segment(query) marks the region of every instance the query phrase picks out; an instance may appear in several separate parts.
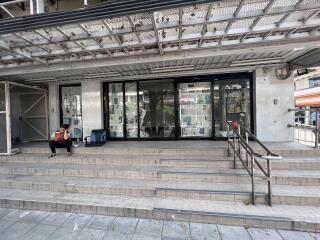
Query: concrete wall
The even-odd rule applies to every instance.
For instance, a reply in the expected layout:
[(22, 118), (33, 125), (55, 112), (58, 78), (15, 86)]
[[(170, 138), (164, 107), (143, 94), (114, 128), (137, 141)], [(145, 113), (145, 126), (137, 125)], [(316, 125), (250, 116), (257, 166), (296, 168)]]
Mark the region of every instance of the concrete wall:
[(288, 124), (292, 124), (294, 121), (294, 112), (288, 112), (288, 109), (294, 107), (294, 89), (293, 78), (292, 76), (285, 80), (278, 80), (275, 76), (275, 68), (258, 68), (255, 73), (256, 78), (255, 81), (256, 117), (256, 133), (258, 138), (263, 141), (273, 141), (277, 142), (292, 141), (294, 140), (294, 129), (286, 127)]
[(82, 107), (83, 129), (83, 137), (91, 135), (91, 129), (99, 129), (103, 128), (103, 106), (102, 99), (103, 101), (102, 92), (102, 83), (97, 80), (89, 80), (81, 82), (82, 102)]
[(53, 132), (60, 128), (60, 118), (59, 99), (59, 85), (55, 82), (50, 82), (48, 85), (49, 92), (48, 103), (49, 123), (49, 128), (51, 134)]

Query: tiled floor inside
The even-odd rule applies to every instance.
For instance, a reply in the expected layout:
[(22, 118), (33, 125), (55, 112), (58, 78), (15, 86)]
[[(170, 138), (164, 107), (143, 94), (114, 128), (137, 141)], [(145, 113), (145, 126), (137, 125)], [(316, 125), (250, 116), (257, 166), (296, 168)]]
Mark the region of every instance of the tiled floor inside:
[(48, 239), (56, 240), (61, 239), (65, 240), (72, 239), (97, 240), (119, 240), (153, 240), (157, 239), (170, 240), (186, 239), (199, 240), (279, 240), (320, 240), (320, 233), (314, 233), (290, 231), (267, 229), (249, 228), (211, 224), (207, 224), (187, 222), (179, 222), (119, 217), (79, 214), (46, 212), (42, 211), (31, 211), (0, 208), (0, 240), (37, 240), (35, 239), (43, 240)]

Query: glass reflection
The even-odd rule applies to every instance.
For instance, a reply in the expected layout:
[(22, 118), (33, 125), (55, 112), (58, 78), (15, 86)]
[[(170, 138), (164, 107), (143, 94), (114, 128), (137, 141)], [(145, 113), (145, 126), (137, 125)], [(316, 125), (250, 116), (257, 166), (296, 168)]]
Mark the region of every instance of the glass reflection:
[(236, 121), (249, 130), (251, 130), (250, 114), (250, 87), (249, 80), (245, 79), (239, 80), (217, 81), (214, 87), (214, 101), (215, 129), (215, 133), (216, 137), (227, 137), (228, 134), (227, 131), (226, 121)]
[(180, 107), (179, 111), (180, 115), (180, 121), (181, 137), (212, 137), (212, 114), (211, 91), (211, 82), (194, 82), (192, 83), (184, 83), (180, 84), (179, 89), (179, 99)]
[(117, 83), (113, 84), (109, 84), (109, 125), (110, 137), (113, 138), (117, 138), (122, 137), (124, 136), (123, 131), (123, 121), (124, 123), (123, 114), (123, 84), (121, 83)]
[(137, 138), (138, 136), (138, 125), (137, 104), (137, 83), (135, 82), (130, 82), (125, 84), (125, 97), (126, 117), (126, 137), (129, 138)]
[(139, 102), (140, 124), (140, 138), (156, 138), (171, 137), (175, 137), (175, 122), (174, 99), (174, 87), (173, 80), (163, 80), (157, 81), (139, 82)]

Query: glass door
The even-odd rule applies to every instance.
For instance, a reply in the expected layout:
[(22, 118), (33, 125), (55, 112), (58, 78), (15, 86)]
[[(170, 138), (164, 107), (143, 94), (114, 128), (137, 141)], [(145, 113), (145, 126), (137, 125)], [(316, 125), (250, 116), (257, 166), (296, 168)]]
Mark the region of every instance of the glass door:
[(109, 91), (108, 95), (109, 101), (109, 130), (110, 138), (123, 138), (124, 136), (124, 120), (123, 89), (123, 83), (113, 83), (109, 84)]
[(181, 138), (194, 137), (212, 137), (212, 112), (211, 89), (211, 82), (193, 82), (191, 83), (180, 83), (179, 88), (179, 107), (180, 135)]
[(125, 101), (126, 131), (126, 138), (137, 138), (138, 136), (138, 113), (137, 115), (138, 110), (137, 105), (138, 105), (137, 100), (137, 82), (129, 82), (125, 83)]
[(226, 121), (235, 121), (249, 130), (251, 130), (251, 116), (250, 87), (250, 83), (249, 79), (241, 79), (237, 80), (218, 80), (214, 83), (214, 87), (213, 91), (214, 99), (215, 136), (215, 137), (219, 138), (223, 137), (224, 138), (228, 136), (227, 129)]
[(74, 85), (72, 86), (61, 86), (61, 105), (62, 111), (61, 109), (62, 117), (62, 124), (69, 124), (70, 126), (70, 131), (72, 134), (72, 138), (77, 138), (81, 139), (83, 134), (82, 117), (81, 91), (81, 86), (79, 85)]
[(139, 82), (139, 98), (140, 134), (140, 138), (175, 138), (175, 120), (174, 97), (174, 80), (154, 80), (152, 81), (143, 81)]

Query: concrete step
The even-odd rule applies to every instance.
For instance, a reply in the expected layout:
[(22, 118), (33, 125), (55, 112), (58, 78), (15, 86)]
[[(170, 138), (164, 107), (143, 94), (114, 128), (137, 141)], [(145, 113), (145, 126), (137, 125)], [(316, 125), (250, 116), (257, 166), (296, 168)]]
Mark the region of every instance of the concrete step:
[[(158, 174), (160, 179), (186, 181), (206, 182), (219, 183), (223, 182), (230, 183), (248, 183), (252, 180), (244, 169), (237, 169), (230, 172), (224, 172), (212, 170), (206, 171), (201, 170), (201, 171), (185, 169), (175, 170), (170, 169), (168, 170), (163, 170), (159, 169)], [(311, 171), (303, 170), (305, 171), (282, 170), (273, 170), (272, 173), (272, 182), (275, 184), (296, 185), (311, 186), (316, 186), (320, 184), (320, 171)], [(265, 182), (265, 177), (261, 172), (257, 171), (256, 178), (256, 182)], [(236, 171), (241, 170), (243, 171)]]
[[(156, 188), (157, 196), (173, 197), (177, 197), (183, 199), (196, 199), (205, 200), (222, 201), (226, 201), (241, 202), (245, 204), (251, 204), (252, 200), (252, 194), (250, 190), (251, 185), (245, 185), (245, 187), (239, 187), (238, 185), (234, 187), (245, 188), (248, 190), (219, 190), (214, 187), (212, 190), (202, 189), (180, 188), (181, 189), (173, 188)], [(306, 194), (306, 189), (300, 189), (289, 187), (285, 187), (277, 185), (273, 186), (272, 203), (275, 204), (296, 205), (299, 206), (320, 206), (320, 200), (319, 187), (314, 187), (308, 188), (313, 192), (309, 192)], [(268, 204), (267, 186), (265, 184), (264, 186), (260, 185), (255, 194), (255, 200), (256, 204)], [(291, 190), (293, 192), (286, 193)], [(228, 187), (224, 188), (228, 189)]]
[[(17, 163), (0, 163), (0, 174), (26, 175), (45, 176), (60, 176), (83, 177), (105, 178), (134, 179), (142, 179), (171, 180), (178, 181), (224, 183), (250, 183), (251, 179), (244, 169), (216, 169), (194, 168), (178, 168), (158, 166), (119, 165), (110, 165), (100, 164), (89, 165), (69, 164)], [(302, 170), (298, 171), (288, 170), (273, 170), (273, 183), (277, 184), (298, 185), (311, 186), (320, 184), (320, 175), (319, 171), (312, 171)], [(261, 173), (257, 172), (256, 177), (257, 182), (265, 182)]]
[[(237, 201), (250, 202), (251, 193), (247, 191), (248, 187), (247, 186), (245, 191), (242, 191), (243, 186), (239, 186), (237, 190), (237, 186), (224, 184), (216, 185), (212, 189), (209, 185), (205, 186), (210, 189), (205, 188), (202, 183), (191, 183), (167, 181), (144, 180), (110, 179), (89, 178), (69, 177), (35, 176), (33, 176), (0, 175), (0, 187), (25, 190), (34, 190), (71, 193), (105, 194), (127, 195), (138, 196), (161, 196), (165, 197), (169, 196), (174, 197), (185, 198), (204, 199), (230, 201)], [(260, 203), (265, 203), (265, 194), (257, 192), (257, 197)], [(263, 189), (262, 185), (260, 188)]]
[(65, 164), (54, 164), (46, 163), (48, 164), (38, 163), (0, 163), (0, 174), (28, 175), (39, 176), (59, 176), (82, 177), (109, 178), (139, 179), (157, 179), (157, 167), (152, 166), (148, 167), (144, 166), (145, 167), (133, 165), (113, 165), (97, 164), (93, 165)]
[[(56, 157), (48, 158), (49, 154), (35, 154), (30, 153), (28, 154), (19, 154), (11, 156), (0, 156), (0, 162), (18, 162), (36, 163), (79, 164), (92, 165), (96, 164), (117, 165), (134, 165), (157, 166), (165, 166), (177, 168), (181, 167), (184, 168), (205, 168), (218, 169), (233, 168), (233, 157), (214, 156), (206, 155), (207, 156), (189, 155), (179, 155), (175, 156), (169, 155), (130, 155), (108, 154), (74, 154), (73, 156), (69, 157), (64, 154), (58, 154)], [(272, 169), (277, 170), (320, 170), (320, 157), (291, 157), (289, 158), (284, 158), (280, 160), (272, 160), (271, 165)], [(243, 168), (242, 163), (238, 160), (236, 163), (237, 168)], [(266, 169), (266, 164), (264, 160), (260, 160), (260, 162)]]
[[(222, 183), (184, 182), (168, 181), (146, 180), (118, 179), (83, 178), (79, 177), (35, 176), (0, 175), (0, 187), (25, 190), (33, 190), (48, 191), (66, 193), (106, 194), (141, 196), (155, 196), (170, 197), (186, 199), (194, 199), (220, 201), (239, 201), (247, 204), (251, 202), (251, 184), (232, 184)], [(273, 203), (278, 204), (309, 205), (320, 206), (320, 186), (299, 186), (273, 185)], [(267, 187), (266, 184), (256, 184), (256, 202), (263, 204), (267, 203), (266, 198)]]
[(116, 154), (110, 155), (111, 154), (105, 155), (97, 154), (93, 155), (83, 154), (74, 154), (73, 156), (69, 157), (64, 154), (60, 154), (55, 157), (48, 158), (48, 154), (17, 154), (19, 155), (7, 156), (0, 156), (0, 162), (19, 163), (36, 163), (79, 164), (92, 165), (96, 164), (117, 165), (135, 165), (158, 166), (184, 167), (209, 168), (233, 168), (233, 163), (229, 157), (215, 156), (200, 156), (194, 155), (182, 156), (178, 156), (164, 155), (159, 156), (155, 155), (114, 155)]
[(283, 229), (311, 231), (313, 232), (320, 231), (320, 207), (308, 206), (276, 205), (272, 207), (260, 205), (258, 206), (247, 205), (237, 202), (231, 202), (200, 200), (156, 197), (138, 197), (118, 195), (102, 195), (71, 193), (61, 193), (42, 191), (25, 191), (13, 189), (1, 189), (0, 190), (0, 207), (36, 210), (93, 214), (158, 219), (212, 223), (247, 226), (248, 227), (262, 227)]
[[(227, 156), (227, 148), (176, 148), (172, 148), (142, 147), (114, 147), (114, 145), (110, 146), (106, 145), (101, 147), (84, 147), (72, 148), (73, 153), (80, 154), (88, 154), (95, 155), (93, 154), (106, 155), (110, 154), (125, 155), (165, 155), (178, 156), (176, 155), (185, 156), (191, 155), (204, 156)], [(20, 153), (27, 153), (48, 154), (52, 153), (48, 147), (20, 147)], [(57, 149), (57, 153), (66, 153), (66, 149)]]
[[(271, 160), (271, 168), (274, 170), (320, 170), (320, 157), (310, 157), (307, 156), (303, 157), (284, 157), (283, 159), (279, 160)], [(267, 167), (266, 162), (263, 160), (259, 160), (259, 161), (266, 170)], [(242, 163), (240, 161), (236, 161), (236, 166), (242, 167)]]

